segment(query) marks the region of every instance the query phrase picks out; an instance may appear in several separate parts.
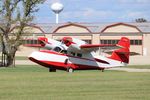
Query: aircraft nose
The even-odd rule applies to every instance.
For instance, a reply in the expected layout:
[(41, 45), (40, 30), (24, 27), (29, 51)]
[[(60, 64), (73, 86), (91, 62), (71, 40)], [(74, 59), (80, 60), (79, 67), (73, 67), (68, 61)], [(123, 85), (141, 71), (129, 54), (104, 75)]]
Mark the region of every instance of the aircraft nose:
[(40, 59), (39, 61), (39, 54), (36, 50), (35, 52), (32, 52), (28, 57), (28, 59), (36, 63), (39, 63)]
[(35, 52), (32, 52), (28, 57), (28, 59), (34, 58), (34, 59), (38, 58), (38, 54), (36, 50)]

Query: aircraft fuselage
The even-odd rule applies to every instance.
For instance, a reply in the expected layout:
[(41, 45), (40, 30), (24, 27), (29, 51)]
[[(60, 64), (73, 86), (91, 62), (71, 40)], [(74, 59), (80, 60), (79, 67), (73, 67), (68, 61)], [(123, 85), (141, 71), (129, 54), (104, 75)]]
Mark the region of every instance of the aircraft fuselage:
[(45, 67), (51, 68), (51, 67), (62, 70), (66, 70), (68, 68), (72, 68), (74, 70), (78, 70), (99, 69), (105, 69), (102, 67), (100, 67), (100, 65), (105, 64), (109, 64), (109, 62), (95, 58), (91, 57), (86, 58), (81, 56), (84, 56), (84, 54), (77, 53), (77, 54), (70, 55), (57, 52), (48, 50), (44, 50), (42, 51), (36, 51), (32, 53), (29, 57), (30, 60), (39, 64)]

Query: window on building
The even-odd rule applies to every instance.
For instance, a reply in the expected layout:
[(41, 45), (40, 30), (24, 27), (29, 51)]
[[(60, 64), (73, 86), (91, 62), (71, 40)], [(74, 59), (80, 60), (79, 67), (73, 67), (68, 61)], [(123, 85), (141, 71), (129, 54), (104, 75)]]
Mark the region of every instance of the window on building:
[(101, 40), (101, 42), (100, 40), (101, 44), (117, 44), (119, 40)]
[(130, 40), (130, 44), (133, 45), (142, 45), (142, 40)]
[(91, 40), (82, 40), (84, 41), (88, 44), (91, 44)]
[(111, 44), (112, 40), (108, 40), (108, 44)]
[(139, 45), (142, 45), (142, 40), (139, 40)]
[(36, 40), (29, 39), (25, 40), (22, 40), (22, 43), (25, 45), (36, 45), (40, 44), (40, 41)]
[[(100, 40), (101, 44), (117, 44), (119, 41), (120, 40)], [(130, 44), (133, 45), (142, 45), (142, 40), (130, 40)]]

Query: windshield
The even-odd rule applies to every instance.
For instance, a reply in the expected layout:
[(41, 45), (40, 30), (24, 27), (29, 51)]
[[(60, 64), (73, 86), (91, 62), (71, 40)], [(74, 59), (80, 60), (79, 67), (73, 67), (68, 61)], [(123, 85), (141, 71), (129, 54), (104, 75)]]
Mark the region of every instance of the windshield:
[(57, 52), (60, 52), (62, 49), (59, 47), (55, 47), (53, 50)]

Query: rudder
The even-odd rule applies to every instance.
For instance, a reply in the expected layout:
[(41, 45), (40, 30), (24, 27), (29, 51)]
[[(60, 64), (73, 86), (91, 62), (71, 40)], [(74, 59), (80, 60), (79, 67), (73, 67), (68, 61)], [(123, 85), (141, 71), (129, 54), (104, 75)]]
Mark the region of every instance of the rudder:
[(130, 40), (128, 38), (124, 37), (122, 37), (118, 43), (117, 46), (122, 47), (120, 49), (113, 51), (113, 52), (110, 58), (114, 60), (120, 61), (125, 63), (129, 63), (129, 59), (130, 49), (129, 51), (130, 45)]

